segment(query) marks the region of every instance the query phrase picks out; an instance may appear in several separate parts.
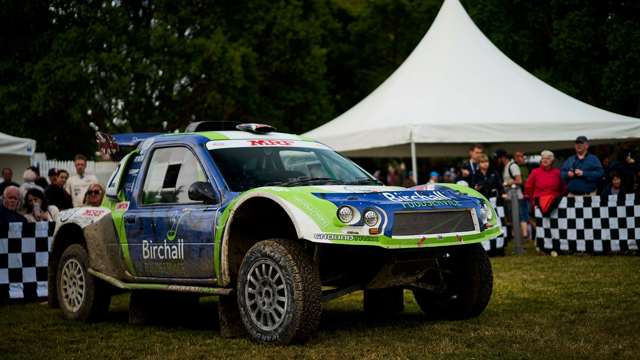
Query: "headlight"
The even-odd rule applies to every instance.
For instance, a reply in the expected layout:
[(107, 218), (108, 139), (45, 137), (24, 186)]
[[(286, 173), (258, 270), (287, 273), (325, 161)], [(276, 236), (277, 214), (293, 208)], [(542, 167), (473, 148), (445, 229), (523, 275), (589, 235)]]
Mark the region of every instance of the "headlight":
[(372, 227), (378, 224), (379, 220), (379, 216), (378, 213), (372, 210), (366, 210), (363, 216), (365, 224)]
[(355, 216), (355, 212), (354, 209), (348, 206), (343, 206), (338, 209), (337, 214), (338, 217), (340, 221), (344, 223), (348, 223), (352, 222)]

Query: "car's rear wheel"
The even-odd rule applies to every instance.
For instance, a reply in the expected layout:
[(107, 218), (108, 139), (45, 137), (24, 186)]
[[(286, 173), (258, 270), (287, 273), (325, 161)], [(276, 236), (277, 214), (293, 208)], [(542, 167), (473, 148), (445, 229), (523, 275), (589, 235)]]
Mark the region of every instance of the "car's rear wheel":
[(456, 246), (445, 256), (439, 259), (439, 267), (438, 271), (428, 273), (422, 280), (425, 284), (434, 285), (441, 291), (436, 291), (419, 288), (413, 290), (416, 301), (427, 317), (434, 319), (465, 319), (477, 316), (484, 311), (489, 302), (492, 292), (493, 279), (492, 270), (489, 258), (480, 244)]
[(78, 244), (74, 244), (65, 249), (60, 259), (57, 271), (57, 293), (58, 301), (65, 317), (75, 320), (88, 321), (93, 321), (102, 318), (107, 312), (110, 304), (111, 296), (109, 290), (108, 285), (96, 279), (87, 271), (88, 267), (88, 255), (84, 247)]
[(304, 342), (317, 330), (321, 312), (321, 288), (318, 270), (310, 256), (305, 253), (299, 242), (283, 239), (271, 239), (258, 242), (246, 254), (241, 265), (237, 285), (237, 296), (241, 319), (249, 335), (256, 341), (285, 344), (295, 341)]

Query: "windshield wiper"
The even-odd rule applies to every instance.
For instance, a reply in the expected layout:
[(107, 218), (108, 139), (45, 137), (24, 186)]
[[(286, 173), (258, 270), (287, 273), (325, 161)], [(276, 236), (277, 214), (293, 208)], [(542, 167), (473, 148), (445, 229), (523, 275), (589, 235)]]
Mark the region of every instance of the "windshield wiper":
[(346, 183), (346, 184), (351, 185), (368, 185), (366, 184), (375, 185), (382, 185), (384, 184), (380, 181), (376, 179), (368, 178), (358, 178), (358, 179)]
[(339, 180), (334, 179), (325, 177), (301, 177), (285, 181), (273, 182), (263, 185), (266, 186), (293, 186), (297, 185), (317, 183), (322, 184), (330, 183), (331, 184), (343, 184), (343, 182)]

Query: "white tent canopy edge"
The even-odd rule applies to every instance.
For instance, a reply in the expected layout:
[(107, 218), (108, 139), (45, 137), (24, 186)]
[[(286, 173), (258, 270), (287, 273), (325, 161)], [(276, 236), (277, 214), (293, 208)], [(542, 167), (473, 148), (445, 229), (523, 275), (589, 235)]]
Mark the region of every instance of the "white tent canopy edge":
[(624, 116), (600, 109), (573, 98), (553, 88), (530, 74), (508, 58), (477, 28), (458, 0), (445, 0), (432, 26), (405, 62), (382, 84), (372, 93), (355, 106), (337, 118), (303, 135), (322, 142), (351, 157), (394, 157), (411, 155), (414, 165), (416, 156), (465, 156), (470, 143), (482, 143), (494, 147), (535, 151), (570, 147), (577, 135), (585, 135), (596, 143), (640, 138), (640, 119)]

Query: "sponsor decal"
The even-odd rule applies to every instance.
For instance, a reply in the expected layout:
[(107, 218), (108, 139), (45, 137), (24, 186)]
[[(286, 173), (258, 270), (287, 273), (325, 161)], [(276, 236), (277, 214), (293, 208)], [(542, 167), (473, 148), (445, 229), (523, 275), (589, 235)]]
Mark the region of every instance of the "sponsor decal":
[(409, 202), (432, 201), (437, 201), (452, 200), (450, 197), (446, 196), (439, 191), (435, 191), (428, 195), (421, 194), (416, 191), (410, 194), (399, 194), (395, 193), (383, 192), (382, 195), (386, 198), (391, 201), (400, 203)]
[(129, 206), (129, 202), (127, 201), (123, 202), (121, 202), (117, 203), (115, 207), (115, 211), (123, 212), (128, 210)]
[(335, 234), (319, 233), (314, 234), (314, 239), (321, 240), (349, 241), (374, 241), (374, 242), (378, 240), (376, 237), (357, 235)]
[(178, 239), (176, 243), (170, 244), (169, 245), (165, 239), (162, 244), (155, 244), (149, 241), (145, 240), (142, 241), (142, 249), (143, 259), (148, 260), (184, 260), (184, 243), (183, 239)]
[(93, 217), (99, 217), (105, 214), (106, 212), (106, 210), (94, 209), (87, 209), (80, 215), (84, 216)]
[(441, 207), (445, 206), (452, 207), (459, 207), (460, 203), (456, 200), (436, 200), (434, 201), (426, 201), (406, 202), (400, 204), (405, 208), (410, 208), (431, 207)]
[(290, 140), (268, 139), (262, 139), (260, 140), (249, 140), (250, 147), (251, 146), (289, 146), (294, 144), (295, 142)]

